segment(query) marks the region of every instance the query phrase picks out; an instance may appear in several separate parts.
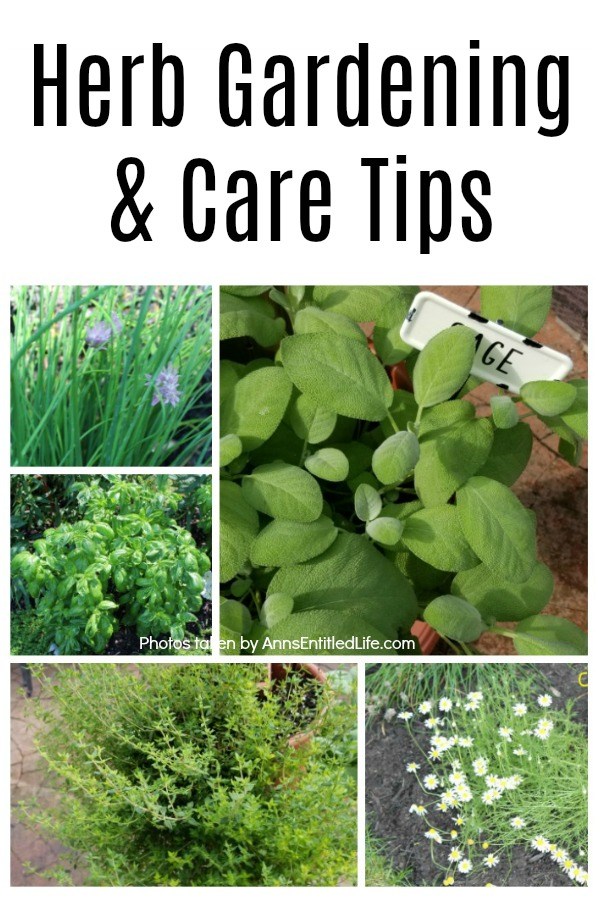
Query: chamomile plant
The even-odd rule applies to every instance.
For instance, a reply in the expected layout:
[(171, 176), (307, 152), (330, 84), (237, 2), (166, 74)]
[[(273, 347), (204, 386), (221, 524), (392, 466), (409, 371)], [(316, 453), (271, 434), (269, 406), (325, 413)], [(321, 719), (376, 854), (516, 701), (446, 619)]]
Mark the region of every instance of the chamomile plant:
[[(497, 387), (489, 415), (481, 415), (468, 393), (481, 382), (471, 374), (478, 349), (477, 320), (440, 330), (419, 352), (404, 342), (399, 332), (418, 291), (417, 287), (237, 287), (221, 290), (220, 418), (222, 635), (239, 651), (244, 639), (264, 653), (302, 649), (301, 639), (335, 638), (346, 642), (344, 652), (394, 654), (405, 647), (415, 620), (423, 619), (455, 649), (466, 653), (486, 630), (511, 637), (517, 654), (585, 653), (586, 635), (566, 618), (542, 613), (555, 592), (552, 571), (536, 557), (536, 517), (510, 489), (527, 465), (533, 446), (532, 418), (540, 418), (558, 437), (558, 452), (576, 465), (587, 433), (587, 383), (580, 379), (526, 383), (517, 396)], [(551, 306), (551, 288), (481, 288), (481, 311), (530, 339), (542, 326)], [(397, 365), (402, 364), (402, 387), (398, 386)]]
[(389, 675), (393, 681), (399, 676), (384, 665), (366, 683), (374, 682), (379, 709), (383, 714), (386, 729), (404, 729), (409, 737), (406, 759), (390, 761), (391, 771), (401, 771), (409, 815), (414, 820), (411, 835), (396, 835), (431, 857), (432, 882), (444, 885), (478, 883), (506, 884), (511, 874), (514, 848), (527, 851), (534, 878), (536, 863), (546, 857), (558, 870), (552, 882), (587, 886), (587, 739), (582, 725), (575, 718), (573, 701), (561, 702), (559, 692), (540, 688), (540, 675), (533, 666), (510, 667), (502, 665), (470, 666), (471, 673), (454, 676), (446, 665), (430, 666), (448, 675), (444, 685), (416, 665), (399, 693), (393, 690), (383, 692), (392, 707), (382, 708), (382, 682)]

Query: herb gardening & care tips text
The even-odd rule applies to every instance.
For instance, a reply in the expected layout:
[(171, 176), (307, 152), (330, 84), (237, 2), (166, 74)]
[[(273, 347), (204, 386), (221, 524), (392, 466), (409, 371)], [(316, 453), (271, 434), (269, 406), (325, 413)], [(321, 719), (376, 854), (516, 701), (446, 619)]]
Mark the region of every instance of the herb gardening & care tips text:
[[(516, 128), (535, 127), (541, 137), (561, 137), (569, 126), (569, 56), (549, 54), (534, 62), (516, 54), (486, 55), (475, 38), (456, 59), (448, 54), (411, 59), (399, 53), (375, 60), (369, 44), (362, 42), (338, 60), (326, 54), (294, 59), (283, 54), (259, 55), (242, 43), (228, 43), (221, 52), (215, 82), (210, 75), (190, 104), (197, 114), (206, 87), (217, 86), (220, 123), (234, 129), (249, 128), (258, 122), (271, 128), (325, 126), (328, 117), (346, 129), (384, 124), (390, 128), (419, 127), (487, 126)], [(284, 167), (257, 174), (244, 166), (227, 173), (209, 159), (199, 155), (187, 162), (175, 187), (182, 192), (182, 226), (190, 241), (204, 243), (220, 232), (232, 241), (282, 240), (282, 209), (294, 204), (301, 237), (308, 242), (324, 242), (333, 230), (335, 195), (347, 193), (342, 184), (334, 189), (330, 175), (318, 167), (300, 173)], [(149, 55), (123, 55), (116, 63), (97, 53), (75, 60), (64, 42), (52, 47), (39, 43), (33, 46), (33, 125), (66, 126), (78, 118), (86, 127), (97, 128), (117, 119), (122, 127), (133, 127), (136, 109), (143, 104), (140, 67), (150, 66), (151, 125), (175, 128), (183, 121), (188, 96), (183, 60), (154, 42)], [(400, 242), (418, 240), (420, 254), (430, 254), (432, 244), (445, 242), (458, 227), (468, 242), (484, 242), (493, 232), (488, 199), (493, 194), (490, 176), (480, 168), (451, 174), (442, 167), (412, 174), (400, 144), (392, 154), (361, 156), (356, 184), (363, 180), (369, 207), (364, 216), (356, 215), (356, 226), (371, 243), (390, 238)], [(115, 171), (120, 193), (111, 217), (111, 229), (116, 241), (151, 240), (153, 205), (144, 187), (146, 169), (141, 158), (129, 155), (120, 160)], [(381, 216), (382, 200), (393, 205), (392, 228)], [(259, 203), (270, 211), (259, 224)], [(77, 109), (67, 104), (74, 95), (78, 98)], [(204, 116), (204, 131), (212, 125)]]

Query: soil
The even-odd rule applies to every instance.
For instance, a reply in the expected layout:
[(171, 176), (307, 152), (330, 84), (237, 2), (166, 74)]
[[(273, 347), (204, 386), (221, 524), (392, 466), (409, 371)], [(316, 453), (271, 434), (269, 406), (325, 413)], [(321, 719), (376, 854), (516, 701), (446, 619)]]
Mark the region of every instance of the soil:
[[(139, 638), (135, 629), (122, 627), (111, 639), (102, 654), (107, 656), (120, 655), (156, 655), (156, 651), (140, 651)], [(212, 613), (212, 603), (206, 600), (197, 614), (197, 622), (188, 623), (187, 632), (195, 636), (200, 636), (206, 639), (210, 638)], [(153, 636), (157, 640), (168, 640), (170, 635)], [(168, 655), (176, 655), (176, 651), (174, 651)]]
[[(419, 801), (421, 793), (413, 777), (405, 774), (403, 762), (414, 757), (414, 743), (406, 728), (397, 721), (387, 722), (380, 716), (369, 725), (366, 734), (366, 768), (365, 781), (367, 821), (374, 836), (382, 845), (387, 859), (396, 870), (410, 870), (409, 877), (410, 884), (417, 886), (441, 884), (440, 870), (433, 865), (429, 854), (423, 852), (423, 830), (420, 819), (408, 811), (411, 804)], [(515, 846), (512, 851), (511, 861), (504, 860), (487, 875), (471, 875), (468, 884), (472, 887), (485, 885), (488, 880), (499, 886), (573, 886), (568, 878), (548, 856), (533, 853), (530, 848)], [(561, 695), (554, 698), (553, 709), (563, 709), (568, 700), (581, 697), (586, 692), (578, 685), (577, 676), (584, 669), (564, 664), (542, 664), (537, 667)], [(587, 729), (587, 696), (573, 705), (573, 717)], [(425, 741), (430, 734), (423, 729)]]

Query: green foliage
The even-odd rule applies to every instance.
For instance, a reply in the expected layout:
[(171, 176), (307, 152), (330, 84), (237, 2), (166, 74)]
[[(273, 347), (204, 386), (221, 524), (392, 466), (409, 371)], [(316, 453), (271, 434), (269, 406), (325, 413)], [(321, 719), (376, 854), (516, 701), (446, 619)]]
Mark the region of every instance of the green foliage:
[[(68, 884), (73, 865), (87, 873), (86, 884), (93, 886), (212, 886), (334, 885), (342, 878), (354, 881), (356, 835), (355, 786), (346, 769), (356, 723), (354, 694), (339, 703), (332, 689), (307, 681), (301, 673), (290, 673), (283, 687), (267, 682), (265, 665), (143, 665), (139, 671), (110, 665), (89, 665), (41, 675), (44, 700), (37, 702), (36, 714), (46, 724), (40, 733), (39, 749), (57, 789), (57, 803), (47, 810), (34, 801), (21, 805), (21, 815), (36, 829), (67, 847), (63, 879)], [(314, 728), (319, 737), (296, 751), (288, 741), (294, 734)], [(304, 705), (308, 690), (315, 708)]]
[[(185, 496), (173, 490), (170, 480), (160, 476), (156, 479), (130, 480), (121, 476), (109, 476), (103, 481), (94, 478), (73, 486), (80, 510), (78, 521), (65, 522), (45, 530), (42, 538), (33, 541), (32, 549), (19, 552), (12, 559), (12, 574), (24, 584), (35, 605), (37, 619), (59, 653), (102, 652), (115, 632), (122, 626), (134, 627), (137, 635), (159, 637), (167, 633), (175, 640), (183, 640), (190, 623), (196, 622), (205, 584), (204, 575), (211, 568), (208, 556), (199, 550), (190, 532), (176, 524), (174, 519)], [(205, 513), (207, 484), (192, 484), (199, 517)]]
[[(417, 617), (423, 617), (465, 652), (484, 628), (514, 637), (516, 652), (546, 653), (561, 640), (502, 629), (496, 622), (522, 622), (542, 614), (552, 596), (553, 580), (549, 570), (537, 561), (535, 518), (510, 489), (528, 465), (534, 439), (528, 418), (537, 415), (558, 437), (560, 455), (576, 466), (587, 431), (587, 382), (576, 378), (570, 382), (532, 382), (513, 398), (499, 390), (491, 399), (491, 413), (484, 416), (467, 394), (479, 382), (470, 375), (476, 348), (476, 327), (454, 326), (437, 333), (419, 353), (401, 341), (398, 333), (418, 289), (409, 287), (330, 286), (227, 288), (221, 332), (221, 381), (223, 465), (221, 469), (221, 575), (223, 596), (248, 610), (241, 632), (231, 617), (226, 634), (239, 644), (242, 633), (266, 653), (304, 651), (303, 641), (337, 637), (403, 642)], [(530, 336), (542, 327), (552, 294), (546, 287), (482, 288), (483, 313)], [(393, 390), (386, 366), (403, 360), (415, 390)], [(274, 617), (261, 611), (275, 593), (289, 598)], [(456, 628), (460, 610), (478, 627)], [(564, 632), (564, 646), (573, 646), (573, 632)], [(370, 652), (394, 652), (393, 646), (381, 645)], [(285, 642), (274, 650), (272, 639)]]
[(37, 615), (35, 609), (18, 609), (11, 612), (11, 654), (18, 656), (42, 656), (47, 655), (51, 640), (45, 632), (41, 619)]
[[(210, 403), (211, 329), (211, 290), (201, 287), (157, 287), (131, 288), (123, 286), (63, 287), (28, 286), (12, 289), (11, 385), (11, 462), (17, 466), (121, 466), (200, 465), (210, 462), (211, 415)], [(166, 370), (177, 387), (165, 402), (155, 399)]]

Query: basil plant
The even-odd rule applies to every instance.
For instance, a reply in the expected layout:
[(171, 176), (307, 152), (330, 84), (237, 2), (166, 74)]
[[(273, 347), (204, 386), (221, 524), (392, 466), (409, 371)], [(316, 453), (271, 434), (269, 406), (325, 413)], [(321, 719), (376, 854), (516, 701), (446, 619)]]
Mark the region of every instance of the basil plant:
[[(585, 634), (571, 621), (542, 613), (553, 595), (553, 575), (536, 557), (536, 515), (524, 506), (510, 488), (526, 468), (532, 449), (531, 417), (538, 416), (558, 437), (560, 455), (577, 465), (587, 433), (587, 381), (538, 381), (523, 385), (519, 397), (496, 387), (489, 416), (480, 416), (468, 394), (481, 381), (470, 375), (477, 347), (477, 331), (460, 324), (437, 333), (419, 353), (401, 339), (399, 332), (418, 287), (272, 287), (225, 287), (221, 294), (221, 446), (221, 637), (228, 640), (229, 652), (320, 652), (303, 642), (335, 638), (340, 644), (323, 644), (322, 652), (389, 654), (410, 652), (410, 631), (416, 620), (425, 620), (457, 652), (468, 652), (486, 630), (510, 636), (517, 654), (585, 654)], [(551, 288), (483, 287), (480, 312), (531, 339), (542, 327), (551, 305)], [(389, 370), (402, 362), (403, 386), (393, 389)]]

